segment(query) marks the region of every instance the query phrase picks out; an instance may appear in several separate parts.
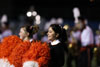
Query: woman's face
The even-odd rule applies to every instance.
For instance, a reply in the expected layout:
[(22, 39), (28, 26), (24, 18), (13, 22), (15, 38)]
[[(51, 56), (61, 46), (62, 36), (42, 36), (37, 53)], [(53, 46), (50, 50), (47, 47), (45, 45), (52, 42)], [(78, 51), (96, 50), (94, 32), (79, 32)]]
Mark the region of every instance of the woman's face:
[(27, 36), (27, 31), (26, 33), (25, 28), (21, 28), (19, 34), (20, 38), (23, 39)]
[(56, 39), (56, 34), (52, 28), (51, 26), (48, 30), (47, 36), (48, 34), (48, 40), (53, 41)]

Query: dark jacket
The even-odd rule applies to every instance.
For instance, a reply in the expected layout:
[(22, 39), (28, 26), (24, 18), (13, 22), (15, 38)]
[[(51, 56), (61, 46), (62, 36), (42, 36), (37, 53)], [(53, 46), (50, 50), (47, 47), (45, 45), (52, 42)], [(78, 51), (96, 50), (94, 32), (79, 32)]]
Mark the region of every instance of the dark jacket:
[(51, 61), (50, 59), (49, 67), (60, 67), (64, 65), (64, 50), (63, 45), (64, 44), (60, 43), (56, 45), (55, 45), (52, 46), (51, 44), (49, 45), (50, 47)]

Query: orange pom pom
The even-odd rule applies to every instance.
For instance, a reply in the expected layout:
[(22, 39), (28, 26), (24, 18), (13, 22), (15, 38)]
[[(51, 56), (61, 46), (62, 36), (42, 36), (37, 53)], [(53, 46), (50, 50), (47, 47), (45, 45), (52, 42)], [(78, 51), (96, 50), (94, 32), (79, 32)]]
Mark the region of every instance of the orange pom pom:
[(10, 63), (14, 65), (16, 67), (22, 67), (22, 61), (23, 55), (29, 48), (31, 44), (29, 41), (24, 41), (26, 42), (23, 42), (17, 45), (13, 50), (11, 54), (8, 59)]
[(40, 67), (47, 67), (49, 59), (50, 59), (50, 50), (47, 44), (45, 43), (42, 44), (41, 42), (33, 42), (29, 50), (24, 54), (23, 59), (23, 63), (27, 61), (34, 61), (38, 62), (39, 66)]
[(10, 55), (12, 51), (16, 46), (18, 43), (22, 42), (22, 40), (18, 37), (15, 35), (11, 35), (13, 36), (9, 36), (4, 38), (2, 44), (1, 42), (0, 51), (0, 58), (5, 58), (6, 56), (6, 58)]

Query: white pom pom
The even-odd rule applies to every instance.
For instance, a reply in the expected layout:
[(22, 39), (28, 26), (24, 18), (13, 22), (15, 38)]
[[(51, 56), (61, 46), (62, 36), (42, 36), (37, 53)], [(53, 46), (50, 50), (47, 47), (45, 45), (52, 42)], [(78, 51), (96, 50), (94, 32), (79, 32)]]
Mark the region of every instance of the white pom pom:
[(24, 61), (23, 67), (39, 67), (38, 63), (34, 61), (26, 61), (25, 63)]
[(0, 59), (0, 67), (16, 67), (14, 65), (10, 65), (9, 61), (6, 59)]
[(2, 59), (0, 59), (0, 67), (3, 67), (3, 64), (4, 60)]
[(10, 65), (10, 67), (16, 67), (14, 65)]

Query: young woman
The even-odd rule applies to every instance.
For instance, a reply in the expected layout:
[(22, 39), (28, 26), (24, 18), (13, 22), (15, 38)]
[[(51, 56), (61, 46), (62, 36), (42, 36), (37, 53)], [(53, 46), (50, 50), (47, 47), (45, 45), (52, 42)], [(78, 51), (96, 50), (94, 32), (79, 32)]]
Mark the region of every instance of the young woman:
[[(49, 48), (46, 43), (36, 42), (35, 42), (31, 39), (33, 34), (34, 34), (38, 31), (38, 27), (36, 26), (25, 26), (21, 27), (19, 35), (20, 37), (19, 39), (22, 39), (20, 43), (19, 43), (17, 39), (19, 38), (16, 36), (16, 38), (14, 37), (10, 38), (12, 37), (7, 37), (5, 41), (5, 39), (4, 38), (5, 42), (6, 43), (2, 43), (0, 47), (1, 51), (1, 52), (0, 56), (1, 56), (0, 61), (0, 67), (34, 67), (32, 66), (39, 67), (43, 67), (41, 66), (45, 67), (47, 66), (49, 55)], [(4, 48), (2, 47), (1, 49), (2, 44), (3, 46), (7, 46), (5, 45), (9, 46)], [(9, 39), (11, 40), (9, 44), (9, 41), (7, 41)], [(1, 55), (2, 53), (4, 54), (2, 55)], [(3, 51), (2, 50), (2, 49), (3, 48)], [(15, 40), (12, 40), (13, 39)], [(14, 45), (16, 46), (13, 46)]]
[[(50, 58), (50, 50), (47, 44), (48, 43), (43, 43), (40, 41), (38, 41), (34, 42), (34, 40), (31, 44), (30, 48), (28, 50), (23, 56), (22, 60), (23, 64), (22, 62), (23, 65), (21, 66), (26, 67), (48, 67), (48, 62)], [(36, 27), (36, 29), (37, 29), (37, 28)], [(35, 30), (35, 32), (36, 32), (36, 31)], [(16, 65), (16, 67), (17, 67), (17, 66)], [(19, 66), (18, 65), (18, 67), (19, 67)]]
[(49, 67), (62, 67), (64, 64), (64, 47), (66, 39), (67, 39), (66, 36), (65, 30), (59, 25), (57, 24), (53, 24), (49, 27), (48, 31), (47, 36), (48, 34), (48, 38), (51, 42), (50, 43), (50, 51), (51, 59), (49, 65)]
[[(25, 53), (30, 47), (33, 40), (32, 39), (32, 35), (37, 32), (34, 26), (24, 26), (20, 28), (20, 33), (19, 31), (20, 40), (21, 38), (23, 42), (18, 44), (12, 51), (12, 52), (8, 58), (9, 61), (11, 65), (15, 66), (16, 67), (21, 67), (22, 65), (22, 60), (23, 56)], [(33, 30), (34, 30), (34, 31), (33, 32)], [(36, 32), (35, 33), (35, 31), (36, 31)]]
[[(19, 34), (20, 38), (14, 35), (4, 38), (1, 44), (0, 49), (0, 63), (1, 61), (0, 65), (1, 67), (5, 66), (6, 67), (10, 67), (11, 65), (9, 64), (12, 64), (16, 67), (18, 67), (22, 65), (21, 60), (23, 59), (21, 59), (23, 54), (28, 50), (31, 44), (30, 40), (33, 33), (32, 30), (33, 32), (33, 27), (31, 26), (24, 26), (20, 28), (20, 33)], [(35, 31), (35, 26), (34, 29)]]
[(5, 37), (12, 35), (12, 32), (10, 28), (9, 27), (9, 22), (4, 22), (6, 23), (1, 23), (1, 31), (0, 29), (1, 33), (0, 40), (2, 43), (2, 39)]
[(38, 32), (39, 27), (37, 26), (24, 26), (22, 27), (21, 28), (19, 33), (20, 39), (24, 40), (23, 41), (27, 40), (32, 41), (33, 35), (34, 34)]

